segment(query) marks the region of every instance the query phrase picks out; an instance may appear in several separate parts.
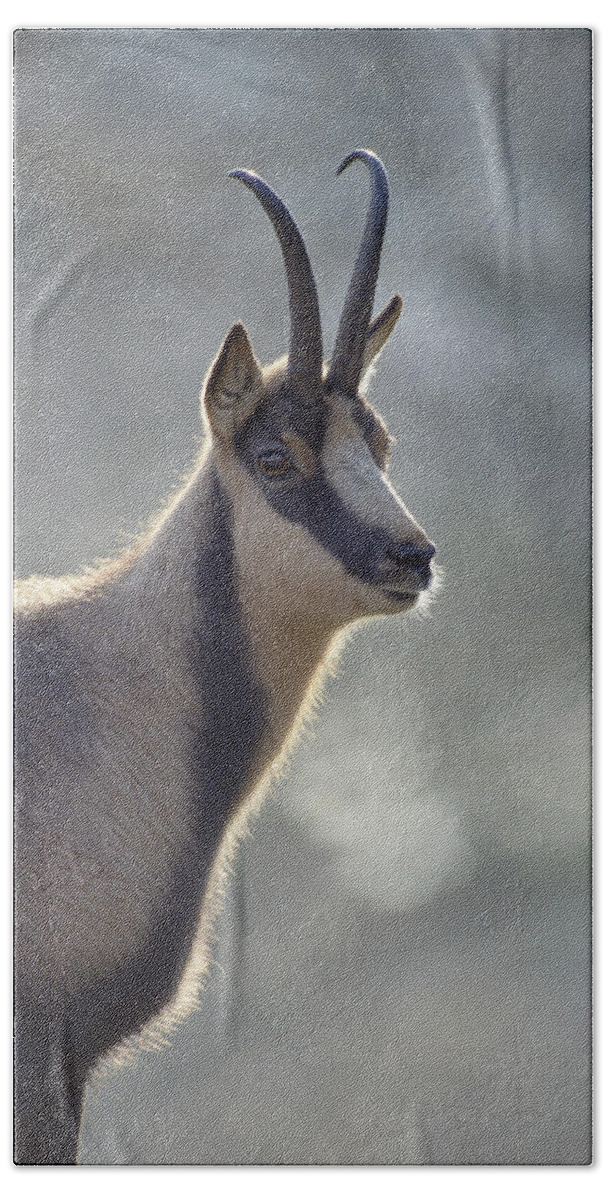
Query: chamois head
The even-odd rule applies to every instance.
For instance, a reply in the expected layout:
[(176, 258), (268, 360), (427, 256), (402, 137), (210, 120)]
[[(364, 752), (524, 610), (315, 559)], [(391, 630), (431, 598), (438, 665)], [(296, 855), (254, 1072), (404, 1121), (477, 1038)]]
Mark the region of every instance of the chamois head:
[(359, 158), (371, 171), (372, 191), (367, 221), (339, 325), (332, 361), (324, 367), (320, 317), (315, 283), (304, 242), (286, 206), (263, 180), (250, 171), (232, 171), (257, 197), (273, 224), (282, 249), (288, 283), (291, 331), (288, 357), (267, 368), (261, 368), (242, 323), (231, 328), (203, 386), (203, 400), (218, 470), (233, 506), (235, 548), (242, 575), (259, 581), (260, 604), (274, 591), (283, 596), (287, 610), (338, 626), (365, 615), (399, 612), (414, 606), (432, 580), (431, 560), (436, 550), (394, 490), (387, 476), (390, 442), (384, 423), (365, 400), (359, 386), (399, 320), (403, 300), (397, 294), (370, 324), (388, 205), (387, 175), (381, 161), (369, 150), (356, 150), (345, 159), (338, 172)]

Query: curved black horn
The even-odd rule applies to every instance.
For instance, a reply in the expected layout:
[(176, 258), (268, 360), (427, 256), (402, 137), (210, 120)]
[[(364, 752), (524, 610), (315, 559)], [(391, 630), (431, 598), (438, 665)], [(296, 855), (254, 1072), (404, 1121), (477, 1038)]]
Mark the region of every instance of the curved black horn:
[(329, 370), (328, 379), (329, 385), (350, 395), (356, 395), (362, 368), (365, 343), (373, 306), (375, 290), (388, 209), (388, 182), (385, 169), (380, 159), (372, 151), (359, 149), (348, 155), (337, 170), (338, 175), (357, 158), (366, 163), (370, 169), (372, 180), (372, 193), (365, 228), (339, 324), (334, 351)]
[(242, 170), (234, 170), (229, 175), (242, 181), (257, 197), (272, 222), (280, 242), (287, 277), (291, 323), (291, 330), (288, 360), (288, 378), (297, 387), (301, 387), (306, 397), (312, 394), (316, 400), (315, 392), (321, 393), (322, 365), (323, 358), (322, 337), (317, 291), (310, 263), (302, 237), (291, 215), (283, 202), (266, 182), (253, 172)]

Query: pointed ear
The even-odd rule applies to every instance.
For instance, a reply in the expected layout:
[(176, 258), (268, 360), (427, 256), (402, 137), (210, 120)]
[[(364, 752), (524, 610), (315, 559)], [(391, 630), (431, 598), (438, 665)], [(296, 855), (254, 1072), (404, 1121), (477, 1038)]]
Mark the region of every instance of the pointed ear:
[(203, 385), (202, 398), (212, 431), (219, 437), (230, 437), (252, 413), (260, 400), (262, 389), (262, 373), (244, 326), (238, 322), (229, 331)]
[(364, 352), (362, 372), (362, 383), (364, 387), (367, 381), (366, 377), (393, 330), (401, 314), (403, 303), (401, 296), (397, 293), (371, 323), (368, 330)]

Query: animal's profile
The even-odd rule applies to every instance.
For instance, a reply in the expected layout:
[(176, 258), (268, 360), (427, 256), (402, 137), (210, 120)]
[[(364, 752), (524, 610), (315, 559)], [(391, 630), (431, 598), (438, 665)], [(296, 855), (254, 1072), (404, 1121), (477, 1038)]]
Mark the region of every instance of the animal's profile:
[(396, 324), (403, 302), (396, 295), (372, 322), (372, 308), (388, 205), (386, 170), (371, 151), (356, 150), (340, 167), (361, 159), (371, 172), (372, 191), (368, 217), (329, 365), (324, 367), (316, 286), (301, 235), (284, 204), (266, 183), (249, 171), (233, 172), (259, 199), (278, 235), (287, 274), (291, 323), (289, 355), (268, 368), (260, 367), (243, 324), (232, 326), (208, 374), (202, 392), (205, 434), (201, 456), (189, 480), (147, 534), (121, 557), (75, 578), (27, 580), (20, 588), (17, 631), (16, 1006), (16, 1160), (21, 1163), (74, 1163), (86, 1075), (104, 1055), (153, 1027), (168, 1028), (196, 997), (225, 858), (241, 819), (286, 748), (343, 628), (358, 619), (410, 610), (431, 583), (434, 548), (386, 478), (390, 439), (382, 421), (363, 397), (359, 385)]

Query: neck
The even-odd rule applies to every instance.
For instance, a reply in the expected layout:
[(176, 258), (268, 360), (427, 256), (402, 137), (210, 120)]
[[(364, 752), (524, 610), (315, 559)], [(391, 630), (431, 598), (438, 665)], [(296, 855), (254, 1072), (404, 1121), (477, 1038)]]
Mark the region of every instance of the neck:
[[(109, 967), (106, 1001), (111, 1014), (108, 1044), (174, 1003), (183, 1003), (179, 980), (196, 978), (205, 955), (210, 922), (200, 914), (210, 908), (218, 878), (216, 869), (237, 814), (263, 774), (268, 722), (266, 695), (252, 671), (250, 648), (243, 629), (234, 564), (229, 507), (211, 460), (207, 458), (135, 561), (99, 601), (109, 606), (101, 615), (114, 631), (111, 688), (113, 711), (117, 708), (116, 691), (121, 692), (120, 751), (115, 772), (125, 775), (125, 788), (116, 788), (121, 810), (111, 819), (120, 821), (128, 856), (118, 870), (138, 899), (141, 911), (136, 928), (127, 896), (127, 917), (117, 925), (130, 931), (130, 945), (118, 944)], [(116, 983), (128, 960), (132, 994), (126, 1012), (123, 992)], [(116, 901), (107, 920), (115, 919)], [(196, 928), (204, 930), (200, 946)], [(124, 803), (133, 793), (134, 804)]]
[(248, 638), (257, 667), (258, 676), (267, 698), (268, 725), (267, 736), (267, 753), (272, 760), (290, 741), (290, 733), (298, 727), (300, 718), (304, 718), (317, 697), (325, 673), (333, 632), (320, 622), (316, 623), (303, 613), (285, 613), (282, 598), (276, 602), (271, 588), (266, 592), (266, 604), (262, 606), (252, 603), (253, 597), (245, 587), (243, 601), (246, 617)]
[[(145, 654), (156, 659), (169, 685), (164, 699), (196, 733), (197, 778), (208, 781), (212, 776), (214, 793), (221, 793), (225, 819), (255, 786), (289, 740), (289, 734), (315, 694), (335, 632), (335, 622), (326, 599), (288, 581), (281, 570), (265, 570), (267, 547), (276, 546), (273, 512), (252, 512), (254, 500), (246, 478), (231, 479), (213, 454), (208, 454), (123, 584), (132, 590), (147, 637)], [(294, 542), (300, 535), (294, 526)]]

